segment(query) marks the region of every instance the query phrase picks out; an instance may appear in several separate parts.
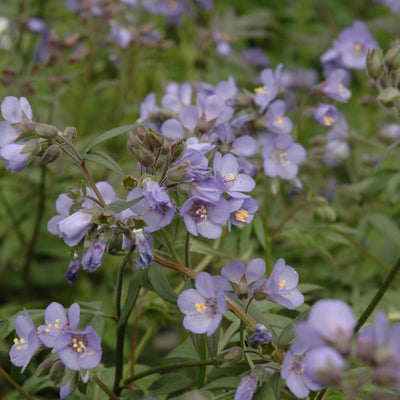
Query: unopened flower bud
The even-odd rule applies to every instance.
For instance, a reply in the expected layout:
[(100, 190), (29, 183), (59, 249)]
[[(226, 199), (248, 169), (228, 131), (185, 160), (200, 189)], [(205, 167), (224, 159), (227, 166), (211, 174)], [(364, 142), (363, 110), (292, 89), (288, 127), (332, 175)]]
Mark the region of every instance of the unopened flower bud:
[(36, 123), (32, 122), (16, 122), (18, 123), (13, 123), (12, 126), (23, 133), (31, 134), (35, 133), (35, 129)]
[(384, 71), (383, 54), (381, 49), (379, 48), (372, 48), (374, 49), (369, 49), (367, 55), (366, 66), (368, 74), (374, 79), (378, 78), (382, 75)]
[(171, 153), (174, 158), (175, 159), (176, 159), (180, 158), (184, 151), (184, 144), (183, 140), (179, 140), (179, 141), (172, 144), (171, 147)]
[(168, 170), (167, 175), (168, 183), (177, 183), (181, 181), (183, 176), (186, 172), (186, 168), (183, 166), (177, 166), (179, 167), (175, 167)]
[(148, 138), (150, 143), (153, 148), (161, 148), (164, 142), (164, 137), (159, 133), (151, 129), (149, 129), (148, 132)]
[(229, 349), (224, 351), (218, 355), (218, 358), (223, 360), (223, 362), (222, 366), (231, 366), (236, 364), (243, 360), (244, 356), (244, 352), (242, 348), (238, 346), (234, 346)]
[(163, 155), (167, 155), (169, 154), (171, 150), (171, 146), (169, 142), (167, 141), (169, 140), (164, 139), (163, 142), (161, 149), (161, 154)]
[(35, 129), (35, 133), (36, 133), (40, 136), (47, 139), (52, 139), (58, 136), (58, 130), (56, 127), (46, 124), (37, 124), (34, 129)]
[(36, 372), (38, 377), (42, 377), (48, 375), (50, 370), (55, 362), (56, 361), (52, 359), (48, 359), (44, 361), (38, 366), (38, 367)]
[(190, 191), (192, 191), (195, 187), (195, 185), (191, 183), (187, 182), (183, 182), (183, 183), (178, 184), (177, 189), (179, 194), (184, 195), (188, 195)]
[(400, 92), (399, 90), (392, 87), (389, 87), (385, 89), (378, 95), (377, 100), (381, 102), (384, 106), (389, 107), (393, 107), (399, 105), (400, 101)]
[(123, 186), (126, 190), (130, 191), (137, 187), (139, 181), (131, 176), (125, 176), (122, 181)]
[(127, 147), (129, 151), (133, 154), (134, 154), (134, 150), (138, 148), (141, 143), (141, 142), (135, 134), (131, 132), (129, 132), (127, 136)]
[(400, 66), (400, 43), (397, 43), (389, 49), (386, 53), (384, 59), (385, 64), (389, 70), (395, 70), (399, 68)]
[(60, 381), (63, 375), (65, 370), (65, 366), (61, 360), (57, 360), (50, 369), (49, 373), (49, 377), (52, 382), (56, 384), (58, 384)]
[(133, 150), (133, 153), (141, 164), (146, 167), (152, 166), (154, 162), (154, 156), (152, 152), (143, 146), (141, 144), (138, 148)]
[(72, 140), (74, 140), (77, 136), (77, 131), (75, 127), (67, 127), (64, 132), (64, 134)]
[(76, 200), (80, 198), (81, 196), (81, 190), (80, 192), (79, 188), (73, 187), (68, 187), (67, 189), (67, 193), (70, 198), (74, 200)]
[(23, 148), (21, 152), (22, 153), (28, 153), (37, 154), (40, 150), (41, 146), (39, 141), (34, 139), (34, 140), (27, 141)]
[(149, 133), (149, 132), (148, 128), (143, 125), (141, 125), (136, 128), (136, 134), (139, 139), (143, 142), (145, 141), (147, 136)]
[(55, 144), (53, 144), (48, 147), (41, 158), (41, 163), (46, 165), (51, 163), (58, 159), (61, 154), (61, 151), (59, 145)]

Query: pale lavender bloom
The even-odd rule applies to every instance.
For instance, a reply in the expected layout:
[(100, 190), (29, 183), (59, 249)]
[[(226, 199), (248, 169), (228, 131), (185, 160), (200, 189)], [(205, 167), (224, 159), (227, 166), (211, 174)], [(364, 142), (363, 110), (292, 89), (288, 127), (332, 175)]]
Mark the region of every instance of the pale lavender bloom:
[(63, 384), (60, 386), (59, 395), (60, 399), (63, 400), (67, 398), (75, 391), (76, 387), (76, 385), (72, 385), (72, 383), (71, 381), (67, 381), (67, 382)]
[(156, 104), (156, 100), (155, 93), (151, 93), (147, 95), (143, 101), (140, 106), (140, 121), (143, 122), (147, 120), (152, 116), (158, 113), (159, 109), (159, 108)]
[(45, 23), (42, 19), (34, 17), (30, 17), (26, 22), (25, 24), (25, 28), (31, 32), (34, 33), (41, 33), (47, 30), (48, 29)]
[(258, 151), (259, 147), (255, 139), (250, 136), (244, 135), (246, 136), (241, 136), (237, 138), (233, 141), (232, 146), (230, 150), (230, 152), (240, 157), (251, 157), (255, 155)]
[(10, 360), (13, 364), (19, 367), (22, 367), (21, 373), (23, 373), (31, 359), (38, 349), (41, 343), (39, 339), (32, 320), (25, 309), (24, 310), (25, 316), (21, 315), (16, 317), (14, 326), (19, 339), (15, 338), (14, 343), (9, 352)]
[(144, 198), (129, 208), (135, 215), (143, 219), (147, 223), (146, 231), (153, 232), (158, 230), (165, 226), (169, 225), (173, 218), (175, 213), (176, 206), (173, 204), (164, 187), (160, 187), (157, 182), (148, 179), (144, 184), (142, 189), (136, 188), (129, 193), (127, 197), (127, 201)]
[(221, 276), (227, 280), (231, 285), (232, 289), (237, 297), (242, 298), (247, 298), (248, 294), (252, 287), (255, 282), (260, 280), (265, 273), (266, 269), (264, 260), (257, 258), (250, 261), (246, 267), (243, 262), (239, 261), (232, 261), (228, 263), (222, 268), (221, 272)]
[(350, 154), (350, 147), (347, 141), (349, 134), (349, 128), (347, 122), (343, 116), (339, 116), (339, 120), (334, 125), (331, 130), (327, 133), (325, 143), (325, 148), (324, 161), (326, 165), (332, 166), (336, 166), (340, 165), (342, 161), (348, 158)]
[(223, 156), (220, 152), (216, 152), (214, 157), (213, 164), (214, 173), (216, 177), (222, 184), (226, 193), (231, 194), (234, 192), (249, 192), (253, 190), (255, 186), (254, 180), (248, 175), (239, 173), (239, 164), (236, 158), (233, 154), (228, 153)]
[(174, 118), (170, 119), (168, 119), (162, 123), (161, 127), (160, 129), (162, 134), (168, 139), (172, 141), (177, 141), (185, 138), (185, 132), (183, 127), (180, 121)]
[(231, 99), (233, 99), (235, 95), (239, 92), (239, 90), (233, 78), (229, 77), (227, 81), (222, 81), (218, 83), (215, 89), (215, 93), (221, 97), (225, 102), (227, 102)]
[(272, 340), (272, 336), (268, 329), (265, 325), (264, 325), (260, 323), (256, 324), (255, 329), (251, 337), (251, 341), (257, 343), (266, 343), (271, 341)]
[(82, 331), (77, 330), (65, 331), (58, 334), (55, 341), (53, 352), (57, 352), (61, 360), (65, 365), (68, 368), (72, 370), (91, 369), (96, 367), (100, 362), (102, 354), (102, 351), (100, 343), (101, 341), (99, 335), (95, 332), (91, 326), (88, 326)]
[(147, 267), (154, 263), (154, 256), (152, 251), (153, 243), (152, 236), (149, 234), (145, 237), (143, 229), (134, 229), (133, 231), (135, 242), (136, 249), (138, 253), (138, 259), (139, 265), (143, 268)]
[(111, 23), (110, 26), (110, 36), (121, 48), (126, 49), (129, 45), (132, 39), (132, 37), (131, 32), (127, 28), (119, 26), (119, 25), (115, 23)]
[(264, 146), (262, 152), (264, 170), (265, 174), (271, 177), (278, 177), (289, 180), (295, 178), (298, 172), (298, 165), (306, 159), (306, 150), (299, 144), (294, 142), (293, 138), (288, 134), (281, 134), (275, 137), (271, 137)]
[(324, 103), (320, 103), (314, 112), (314, 119), (320, 124), (324, 126), (331, 126), (338, 120), (339, 116), (339, 112), (338, 112), (337, 108), (330, 104)]
[(234, 397), (233, 400), (251, 400), (253, 397), (258, 387), (258, 379), (256, 376), (252, 375), (248, 375), (243, 378), (242, 379), (237, 389)]
[(296, 287), (299, 279), (298, 275), (294, 268), (285, 264), (285, 260), (281, 257), (275, 264), (271, 273), (267, 280), (262, 281), (256, 284), (257, 287), (254, 292), (254, 296), (257, 298), (256, 296), (264, 293), (268, 295), (267, 299), (278, 303), (289, 309), (293, 309), (304, 303), (304, 297)]
[(177, 303), (179, 308), (185, 315), (183, 322), (184, 327), (192, 332), (199, 334), (205, 333), (209, 336), (214, 333), (222, 319), (226, 311), (226, 302), (223, 290), (217, 286), (216, 282), (210, 274), (202, 272), (197, 275), (195, 284), (196, 289), (189, 289), (182, 292), (178, 297)]
[(384, 139), (399, 139), (400, 137), (400, 124), (396, 123), (391, 123), (393, 124), (387, 124), (382, 127), (379, 131), (378, 133), (378, 137)]
[(220, 200), (224, 191), (224, 187), (221, 181), (212, 176), (207, 179), (199, 182), (196, 182), (194, 187), (189, 193), (191, 197), (199, 198), (200, 199), (213, 204), (217, 204)]
[(173, 113), (179, 113), (183, 107), (191, 106), (192, 89), (191, 85), (186, 82), (180, 85), (174, 82), (169, 82), (165, 89), (165, 93), (161, 100), (161, 104), (163, 108)]
[(26, 143), (19, 142), (21, 143), (9, 143), (4, 145), (0, 150), (0, 157), (4, 159), (6, 169), (12, 173), (18, 172), (24, 169), (28, 163), (33, 153), (27, 152), (23, 152)]
[(216, 44), (216, 48), (218, 53), (222, 56), (224, 57), (229, 56), (231, 52), (231, 48), (227, 35), (222, 32), (218, 31), (214, 31), (212, 34), (213, 39)]
[(225, 123), (219, 125), (214, 129), (212, 134), (211, 137), (215, 140), (217, 140), (213, 138), (216, 136), (222, 143), (230, 143), (234, 141), (235, 139), (235, 133), (230, 123), (225, 122)]
[(375, 3), (380, 4), (381, 4), (389, 9), (392, 13), (396, 14), (399, 13), (400, 9), (400, 0), (373, 0)]
[(332, 385), (339, 386), (342, 380), (344, 370), (348, 367), (348, 363), (346, 361), (337, 351), (330, 347), (326, 346), (323, 347), (313, 348), (309, 350), (306, 356), (304, 368), (305, 370), (305, 375), (313, 381), (321, 385)]
[(322, 386), (305, 375), (305, 360), (309, 347), (299, 342), (295, 342), (291, 347), (291, 348), (285, 355), (281, 369), (281, 377), (286, 381), (286, 385), (297, 398), (306, 398), (311, 390), (315, 391), (321, 389)]
[(221, 225), (227, 221), (230, 215), (230, 210), (229, 203), (222, 196), (218, 203), (214, 204), (199, 198), (191, 197), (182, 206), (180, 213), (184, 220), (186, 228), (189, 232), (195, 236), (201, 235), (207, 238), (214, 239), (218, 238), (222, 234), (222, 229)]
[(185, 142), (185, 150), (196, 150), (202, 153), (202, 154), (206, 154), (212, 150), (216, 147), (215, 145), (209, 142), (202, 142), (196, 137), (189, 137)]
[(38, 328), (38, 335), (42, 343), (49, 348), (54, 348), (56, 337), (62, 332), (74, 330), (76, 329), (79, 323), (80, 313), (80, 308), (78, 303), (75, 303), (70, 306), (67, 319), (64, 307), (60, 304), (56, 302), (52, 302), (46, 309), (44, 314), (45, 320), (45, 325), (40, 325)]
[(175, 165), (179, 168), (184, 166), (185, 170), (183, 177), (184, 178), (190, 181), (196, 181), (198, 182), (206, 180), (210, 177), (212, 169), (208, 165), (209, 161), (200, 151), (192, 149), (187, 149), (184, 153), (180, 159), (176, 161)]
[(228, 230), (230, 230), (232, 224), (236, 226), (248, 225), (253, 219), (254, 215), (253, 215), (258, 209), (258, 204), (256, 200), (249, 196), (245, 195), (238, 197), (235, 194), (235, 197), (231, 197), (228, 201), (230, 206), (231, 215), (229, 220), (227, 222), (228, 226)]
[(102, 260), (106, 247), (106, 243), (102, 240), (98, 240), (91, 245), (82, 258), (82, 266), (84, 270), (88, 270), (93, 273), (101, 264)]
[(269, 60), (261, 48), (256, 47), (252, 47), (254, 48), (245, 49), (239, 52), (240, 55), (247, 64), (251, 66), (258, 67), (265, 67), (269, 64)]
[(289, 118), (284, 115), (286, 107), (286, 103), (282, 100), (277, 100), (269, 105), (266, 115), (267, 118), (264, 124), (270, 131), (276, 134), (289, 134), (293, 127), (293, 122)]
[[(340, 32), (338, 39), (333, 41), (333, 49), (336, 53), (336, 63), (338, 67), (350, 69), (361, 69), (365, 68), (368, 49), (379, 47), (377, 42), (372, 36), (364, 22), (357, 20), (353, 24), (352, 26), (344, 29)], [(321, 56), (321, 62), (327, 61), (331, 62), (334, 57), (332, 51)]]
[(232, 117), (234, 113), (233, 109), (225, 104), (225, 102), (222, 97), (216, 94), (212, 95), (207, 95), (203, 93), (198, 93), (197, 98), (197, 107), (199, 111), (199, 115), (201, 119), (204, 119), (205, 123), (209, 123), (212, 124), (211, 127), (215, 127), (219, 125), (229, 121)]
[(259, 111), (262, 113), (269, 104), (269, 103), (275, 99), (279, 91), (280, 84), (281, 72), (283, 65), (279, 64), (275, 70), (269, 69), (265, 69), (261, 72), (260, 79), (261, 77), (262, 86), (255, 89), (255, 93), (254, 100), (255, 104), (260, 107)]
[(72, 205), (73, 205), (73, 201), (68, 195), (63, 193), (64, 194), (59, 195), (56, 201), (56, 210), (59, 215), (52, 217), (48, 222), (47, 227), (50, 233), (56, 235), (60, 235), (61, 233), (58, 226), (58, 223), (69, 215), (69, 211)]
[(12, 96), (8, 96), (4, 98), (1, 104), (1, 111), (4, 121), (0, 122), (0, 147), (13, 142), (18, 138), (21, 132), (12, 126), (13, 123), (19, 123), (30, 122), (33, 116), (31, 107), (27, 99), (24, 97), (17, 98)]
[(84, 210), (81, 210), (76, 212), (61, 220), (58, 224), (58, 228), (60, 232), (60, 236), (68, 246), (72, 247), (77, 245), (85, 236), (94, 225), (92, 222), (93, 215), (91, 213)]
[(328, 76), (325, 82), (322, 83), (319, 88), (322, 93), (329, 98), (341, 102), (346, 103), (351, 96), (350, 90), (344, 86), (347, 78), (347, 72), (343, 69), (334, 69)]
[(350, 343), (356, 323), (355, 317), (351, 309), (346, 303), (341, 300), (324, 299), (318, 301), (312, 307), (307, 322), (300, 322), (295, 327), (295, 333), (299, 340), (310, 347), (321, 347), (327, 345), (332, 346), (342, 354), (347, 355), (350, 349)]
[(242, 173), (244, 173), (252, 177), (253, 178), (256, 176), (257, 172), (257, 166), (253, 163), (249, 162), (245, 157), (241, 156), (240, 155), (238, 160), (239, 164), (239, 171)]

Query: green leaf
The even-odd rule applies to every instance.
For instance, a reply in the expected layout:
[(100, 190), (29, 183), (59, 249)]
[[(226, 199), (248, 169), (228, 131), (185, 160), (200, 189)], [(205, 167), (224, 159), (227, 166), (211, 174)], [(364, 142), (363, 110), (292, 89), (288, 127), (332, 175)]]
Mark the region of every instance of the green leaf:
[(365, 221), (366, 220), (372, 225), (379, 231), (384, 234), (398, 246), (400, 246), (400, 230), (396, 223), (385, 214), (381, 214), (375, 213), (377, 214), (369, 214), (364, 217)]
[(192, 252), (200, 254), (216, 256), (216, 257), (229, 258), (226, 253), (218, 250), (198, 240), (193, 239), (192, 241), (191, 239), (191, 244), (190, 248)]
[(237, 376), (233, 376), (231, 377), (223, 377), (215, 380), (209, 383), (202, 388), (206, 389), (236, 389), (238, 386), (240, 382), (241, 378)]
[(163, 272), (163, 269), (157, 264), (153, 264), (149, 269), (148, 274), (149, 272), (149, 278), (152, 286), (155, 292), (161, 297), (165, 300), (176, 305), (177, 301), (177, 296), (171, 287)]
[(84, 158), (87, 161), (91, 161), (99, 164), (104, 166), (109, 169), (121, 175), (125, 175), (125, 174), (116, 162), (110, 156), (105, 153), (101, 152), (93, 151), (92, 152), (85, 155)]
[(210, 355), (212, 359), (214, 359), (218, 353), (218, 345), (220, 334), (220, 327), (218, 327), (215, 332), (211, 335), (206, 337), (206, 341), (208, 350)]
[(385, 151), (376, 165), (374, 170), (374, 174), (375, 174), (385, 159), (392, 150), (400, 144), (400, 139), (398, 139), (389, 146)]
[(135, 271), (131, 279), (128, 290), (128, 293), (123, 307), (121, 313), (117, 326), (117, 331), (121, 325), (125, 322), (132, 310), (134, 306), (140, 290), (141, 286), (141, 280), (145, 270), (140, 268)]
[(132, 206), (137, 203), (144, 198), (144, 196), (140, 196), (140, 197), (130, 201), (119, 200), (115, 201), (108, 205), (107, 209), (115, 213), (118, 213)]
[(101, 311), (103, 307), (103, 303), (100, 301), (97, 301), (93, 302), (79, 302), (80, 305), (97, 311)]
[(193, 381), (189, 378), (179, 373), (171, 373), (163, 375), (152, 384), (149, 389), (151, 393), (155, 395), (164, 394), (170, 394), (184, 389), (190, 386)]
[(199, 355), (194, 346), (192, 342), (187, 342), (178, 346), (171, 351), (166, 357), (166, 359), (175, 359), (194, 360), (200, 360)]
[(105, 132), (97, 137), (87, 148), (84, 153), (88, 153), (92, 148), (106, 140), (118, 136), (127, 132), (137, 127), (137, 123), (129, 125), (115, 128)]
[(273, 389), (270, 385), (268, 381), (265, 381), (261, 387), (261, 388), (258, 389), (253, 398), (255, 400), (275, 399), (275, 394)]

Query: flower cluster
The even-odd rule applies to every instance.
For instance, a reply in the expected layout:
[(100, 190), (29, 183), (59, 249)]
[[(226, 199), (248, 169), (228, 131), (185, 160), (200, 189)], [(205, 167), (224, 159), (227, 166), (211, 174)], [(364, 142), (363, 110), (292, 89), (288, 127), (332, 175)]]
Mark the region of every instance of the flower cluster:
[(18, 338), (14, 338), (14, 343), (10, 350), (10, 359), (13, 364), (22, 368), (21, 373), (25, 370), (32, 357), (39, 349), (41, 345), (52, 349), (52, 353), (57, 353), (59, 358), (45, 361), (47, 372), (53, 370), (53, 380), (60, 382), (60, 398), (64, 399), (73, 393), (77, 384), (78, 372), (81, 372), (81, 377), (86, 383), (88, 378), (86, 371), (97, 367), (100, 363), (102, 354), (101, 339), (95, 330), (89, 324), (82, 330), (78, 329), (80, 314), (80, 306), (76, 303), (71, 305), (67, 316), (63, 307), (59, 303), (53, 302), (46, 308), (44, 315), (45, 324), (36, 327), (25, 309), (25, 315), (16, 316), (15, 327)]

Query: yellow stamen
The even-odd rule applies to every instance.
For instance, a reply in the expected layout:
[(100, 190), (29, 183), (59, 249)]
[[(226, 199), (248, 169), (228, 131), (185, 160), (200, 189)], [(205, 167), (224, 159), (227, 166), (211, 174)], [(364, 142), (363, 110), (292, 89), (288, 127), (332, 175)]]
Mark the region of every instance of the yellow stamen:
[(265, 85), (263, 86), (261, 86), (254, 89), (255, 93), (258, 93), (265, 94), (267, 89)]
[(246, 219), (248, 217), (248, 213), (247, 211), (243, 209), (240, 209), (235, 212), (235, 219), (240, 222), (245, 223), (247, 222)]
[(76, 350), (79, 354), (82, 350), (82, 348), (77, 348)]
[(52, 324), (48, 324), (48, 328), (52, 329), (50, 328), (52, 328)]
[(17, 349), (17, 351), (21, 350), (21, 347), (18, 346)]
[(195, 304), (195, 305), (197, 312), (199, 312), (206, 311), (207, 309), (207, 308), (203, 303), (201, 304)]
[(72, 341), (73, 343), (77, 343), (79, 341), (75, 338), (73, 338)]
[(58, 323), (60, 322), (60, 319), (57, 318), (55, 322)]
[(47, 329), (46, 327), (45, 332), (48, 333), (49, 331), (48, 327)]
[(324, 122), (326, 126), (330, 126), (332, 125), (334, 121), (333, 118), (326, 116), (324, 116)]
[(234, 181), (235, 179), (235, 177), (231, 172), (229, 176), (230, 180), (230, 181)]
[(178, 2), (173, 0), (168, 2), (168, 7), (172, 9), (176, 8), (178, 6)]
[(15, 345), (17, 345), (19, 341), (16, 337), (13, 341)]
[(25, 342), (24, 338), (21, 338), (20, 341), (21, 344), (24, 344)]
[(282, 118), (279, 116), (274, 117), (276, 118), (276, 123), (277, 125), (281, 125), (283, 122)]
[(279, 282), (279, 286), (280, 288), (284, 288), (286, 284), (286, 281), (285, 280), (281, 280), (283, 281)]
[(77, 348), (78, 346), (77, 342), (76, 344), (75, 342), (73, 345), (73, 348)]
[(354, 45), (354, 50), (358, 52), (359, 51), (363, 48), (362, 47), (361, 45), (357, 43), (357, 44)]
[(341, 83), (339, 83), (338, 88), (338, 89), (340, 92), (343, 88), (343, 84)]

